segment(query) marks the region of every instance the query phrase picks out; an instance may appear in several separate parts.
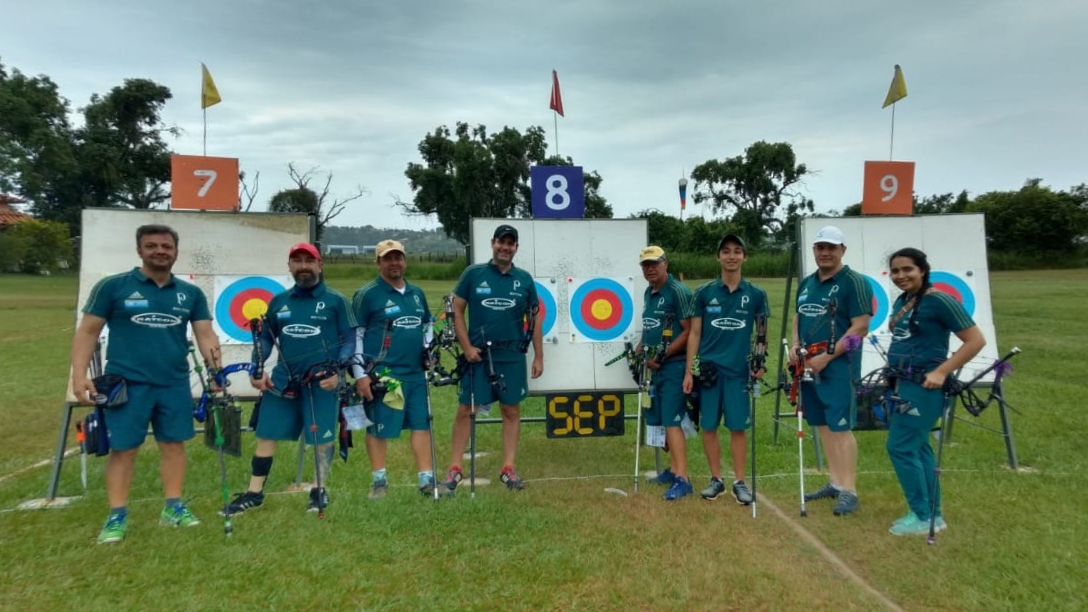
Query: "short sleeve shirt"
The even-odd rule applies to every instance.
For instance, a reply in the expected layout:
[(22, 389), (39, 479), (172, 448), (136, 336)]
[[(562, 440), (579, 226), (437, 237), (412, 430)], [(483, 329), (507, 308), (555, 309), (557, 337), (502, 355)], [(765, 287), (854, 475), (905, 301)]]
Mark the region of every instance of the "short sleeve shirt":
[(338, 359), (344, 343), (354, 343), (354, 329), (357, 325), (351, 308), (346, 298), (340, 292), (327, 288), (323, 282), (310, 289), (295, 286), (274, 296), (269, 303), (267, 314), (267, 329), (277, 340), (282, 353), (271, 375), (272, 381), (276, 388), (284, 389), (290, 376), (297, 380), (304, 377), (310, 368), (320, 363)]
[(134, 268), (131, 272), (114, 275), (100, 280), (92, 290), (82, 312), (104, 318), (108, 326), (107, 373), (119, 375), (130, 381), (150, 384), (167, 385), (188, 380), (189, 374), (187, 325), (193, 321), (212, 320), (205, 294), (197, 287), (174, 276), (161, 288), (138, 269)]
[[(898, 317), (892, 330), (892, 341), (888, 355), (889, 365), (895, 368), (923, 373), (931, 371), (945, 361), (948, 355), (950, 335), (974, 326), (975, 322), (954, 298), (945, 293), (935, 291), (925, 295), (916, 304), (913, 296), (901, 295), (894, 303), (891, 312)], [(914, 308), (918, 309), (917, 314), (913, 313)], [(909, 302), (911, 307), (906, 307)]]
[(358, 290), (353, 297), (352, 306), (357, 323), (365, 329), (363, 345), (364, 354), (375, 359), (381, 352), (383, 343), (388, 334), (389, 344), (380, 366), (388, 367), (393, 376), (401, 380), (414, 379), (423, 380), (422, 354), (425, 334), (432, 323), (432, 318), (423, 289), (407, 281), (402, 293), (382, 278), (378, 278)]
[(469, 338), (474, 347), (483, 348), (486, 340), (492, 342), (492, 360), (506, 362), (524, 360), (524, 355), (518, 351), (518, 345), (525, 337), (529, 304), (540, 304), (534, 282), (528, 272), (513, 266), (504, 273), (492, 262), (469, 266), (462, 274), (454, 290), (454, 294), (467, 302), (467, 319)]
[[(850, 327), (852, 318), (873, 313), (873, 294), (867, 280), (848, 266), (844, 266), (834, 275), (821, 282), (817, 272), (806, 277), (799, 286), (796, 304), (799, 338), (803, 345), (827, 342), (834, 336), (837, 343)], [(854, 359), (841, 357), (831, 361), (825, 371), (828, 376), (857, 378), (860, 374), (860, 358)], [(849, 368), (851, 363), (855, 364), (852, 373)]]
[[(655, 291), (652, 286), (648, 286), (644, 292), (644, 305), (642, 317), (643, 328), (641, 341), (643, 346), (655, 347), (661, 344), (666, 322), (668, 322), (674, 339), (678, 337), (682, 331), (681, 321), (694, 315), (692, 292), (684, 284), (677, 280), (670, 274), (659, 290)], [(682, 355), (672, 356), (669, 361), (683, 361)]]
[(756, 319), (762, 317), (765, 322), (770, 315), (766, 292), (746, 279), (741, 280), (736, 289), (732, 291), (720, 278), (700, 286), (694, 296), (694, 316), (701, 319), (701, 331), (698, 354), (701, 363), (712, 363), (729, 378), (748, 378), (748, 360)]

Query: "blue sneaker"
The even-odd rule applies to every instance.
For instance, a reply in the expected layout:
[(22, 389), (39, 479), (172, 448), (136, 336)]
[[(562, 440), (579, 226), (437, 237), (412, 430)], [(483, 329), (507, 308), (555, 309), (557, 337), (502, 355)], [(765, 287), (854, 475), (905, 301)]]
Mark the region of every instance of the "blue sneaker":
[(667, 467), (665, 470), (661, 472), (655, 477), (646, 479), (648, 483), (670, 486), (677, 480), (677, 476)]
[(199, 525), (200, 521), (193, 514), (185, 503), (177, 503), (171, 507), (163, 509), (160, 515), (160, 524), (167, 526), (184, 527), (194, 527)]
[(694, 490), (692, 484), (687, 480), (681, 477), (676, 477), (673, 483), (667, 491), (663, 494), (663, 498), (667, 501), (674, 501), (688, 495), (693, 494)]
[(917, 516), (912, 513), (902, 521), (892, 525), (889, 531), (891, 534), (899, 536), (906, 535), (926, 535), (929, 531), (929, 520), (920, 520)]

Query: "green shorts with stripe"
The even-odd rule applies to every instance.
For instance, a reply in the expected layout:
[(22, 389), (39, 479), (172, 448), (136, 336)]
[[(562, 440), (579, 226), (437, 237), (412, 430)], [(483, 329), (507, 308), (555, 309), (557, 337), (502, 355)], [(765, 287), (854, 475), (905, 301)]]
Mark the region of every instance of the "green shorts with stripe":
[[(502, 381), (505, 385), (505, 390), (500, 390), (500, 386), (489, 383), (489, 367), (486, 357), (482, 362), (470, 364), (459, 385), (459, 404), (470, 405), (470, 399), (477, 405), (489, 404), (497, 402), (503, 405), (518, 405), (528, 394), (528, 385), (527, 366), (526, 361), (494, 362), (495, 373), (502, 376)], [(470, 398), (469, 387), (470, 380), (475, 397)]]
[(157, 442), (184, 442), (194, 437), (195, 433), (193, 422), (193, 406), (188, 380), (166, 385), (153, 385), (127, 381), (128, 400), (124, 405), (104, 410), (111, 449), (115, 451), (131, 450), (140, 446), (144, 442), (150, 425)]
[(313, 401), (313, 413), (316, 418), (317, 430), (317, 438), (320, 443), (336, 442), (337, 438), (337, 426), (339, 422), (339, 401), (335, 391), (327, 391), (320, 388), (316, 381), (307, 386), (300, 386), (299, 390), (294, 398), (287, 398), (277, 394), (268, 392), (263, 394), (255, 434), (258, 439), (284, 441), (296, 440), (305, 431), (306, 444), (314, 444), (315, 437), (311, 427), (314, 421), (311, 415), (311, 392)]
[(682, 388), (684, 373), (684, 364), (681, 360), (664, 365), (653, 373), (651, 385), (651, 406), (647, 411), (645, 416), (647, 425), (654, 426), (680, 427), (685, 412), (686, 398)]
[(428, 430), (427, 397), (426, 381), (422, 380), (417, 381), (401, 382), (401, 387), (404, 397), (404, 406), (399, 409), (389, 407), (378, 396), (374, 402), (366, 402), (364, 406), (368, 418), (375, 424), (367, 427), (367, 433), (376, 437), (384, 439), (394, 439), (399, 437), (404, 429), (413, 430)]
[(812, 426), (827, 426), (831, 432), (851, 431), (856, 426), (856, 396), (853, 383), (849, 378), (840, 378), (822, 376), (817, 383), (801, 383), (801, 395), (802, 407), (806, 421)]
[(720, 375), (712, 387), (700, 389), (700, 428), (704, 430), (716, 430), (724, 418), (725, 427), (733, 431), (742, 431), (750, 428), (750, 406), (747, 380), (726, 378)]

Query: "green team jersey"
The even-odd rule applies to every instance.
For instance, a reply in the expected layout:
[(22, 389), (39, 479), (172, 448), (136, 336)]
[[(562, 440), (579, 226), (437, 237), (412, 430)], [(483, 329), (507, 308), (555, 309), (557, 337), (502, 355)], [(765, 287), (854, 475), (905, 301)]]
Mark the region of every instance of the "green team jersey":
[(526, 359), (518, 349), (518, 345), (525, 337), (526, 316), (530, 305), (539, 305), (534, 279), (526, 271), (513, 266), (504, 274), (493, 262), (469, 266), (462, 274), (454, 290), (454, 294), (467, 302), (467, 320), (470, 342), (477, 348), (484, 348), (486, 340), (492, 342), (492, 357), (494, 361), (518, 361)]
[[(644, 295), (644, 307), (642, 315), (643, 327), (641, 341), (642, 345), (648, 347), (656, 347), (660, 345), (666, 319), (671, 317), (672, 340), (677, 339), (682, 331), (681, 321), (694, 316), (692, 292), (682, 283), (669, 274), (666, 281), (657, 292), (651, 286), (647, 286)], [(681, 362), (685, 360), (682, 352), (669, 358), (669, 362)]]
[(381, 276), (357, 290), (353, 298), (352, 305), (356, 320), (365, 331), (363, 341), (363, 353), (373, 359), (380, 354), (388, 330), (389, 345), (386, 354), (379, 365), (387, 367), (395, 378), (402, 380), (424, 380), (422, 358), (425, 341), (432, 324), (432, 318), (425, 295), (421, 288), (407, 281), (403, 291), (394, 288)]
[(694, 315), (701, 319), (701, 333), (698, 353), (701, 364), (711, 363), (727, 377), (747, 379), (749, 371), (748, 360), (757, 317), (762, 317), (765, 322), (770, 316), (768, 300), (764, 290), (742, 278), (734, 292), (719, 278), (699, 287), (694, 296)]
[(189, 380), (187, 325), (192, 321), (212, 320), (205, 295), (199, 288), (172, 275), (162, 288), (141, 272), (139, 267), (129, 272), (110, 276), (99, 281), (92, 290), (83, 309), (84, 313), (104, 318), (109, 328), (106, 373), (119, 375), (130, 381), (152, 384), (166, 385)]
[[(800, 343), (805, 346), (830, 340), (834, 336), (837, 352), (842, 350), (838, 343), (850, 327), (852, 318), (873, 313), (873, 296), (871, 287), (863, 276), (844, 265), (840, 270), (826, 280), (821, 281), (816, 272), (803, 279), (799, 286), (796, 311)], [(838, 378), (849, 377), (853, 380), (860, 376), (861, 359), (859, 354), (858, 358), (842, 357), (833, 359), (825, 370), (825, 375)]]
[(289, 376), (297, 381), (302, 379), (314, 365), (332, 360), (343, 361), (354, 352), (354, 329), (357, 325), (352, 309), (343, 295), (321, 282), (310, 288), (294, 287), (276, 295), (269, 303), (266, 319), (267, 323), (262, 330), (262, 343), (263, 357), (267, 360), (273, 337), (278, 340), (281, 354), (271, 376), (275, 389), (285, 389)]
[(921, 373), (932, 371), (948, 358), (950, 333), (956, 333), (976, 325), (973, 320), (953, 297), (938, 290), (925, 295), (917, 302), (913, 301), (915, 296), (904, 293), (895, 302), (891, 310), (892, 316), (898, 317), (892, 330), (892, 342), (888, 352), (889, 365), (893, 368)]

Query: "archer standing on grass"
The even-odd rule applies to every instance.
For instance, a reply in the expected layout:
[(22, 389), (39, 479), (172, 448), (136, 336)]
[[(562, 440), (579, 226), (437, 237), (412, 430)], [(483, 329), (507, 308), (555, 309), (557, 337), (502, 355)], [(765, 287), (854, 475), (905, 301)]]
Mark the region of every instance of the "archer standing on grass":
[(856, 489), (857, 445), (852, 429), (856, 423), (856, 399), (853, 382), (860, 377), (861, 359), (841, 345), (840, 340), (847, 335), (865, 336), (868, 332), (872, 311), (872, 291), (866, 279), (841, 262), (847, 248), (843, 232), (835, 226), (826, 226), (817, 232), (812, 248), (818, 270), (800, 282), (789, 357), (791, 365), (800, 362), (799, 348), (807, 349), (806, 367), (810, 368), (815, 382), (800, 384), (800, 391), (804, 415), (810, 426), (816, 427), (828, 460), (830, 481), (819, 489), (804, 496), (805, 502), (835, 497), (834, 515), (847, 515), (858, 511), (858, 497)]
[[(454, 290), (455, 331), (468, 367), (459, 387), (459, 404), (452, 431), (450, 465), (444, 483), (450, 495), (464, 476), (461, 467), (462, 456), (470, 435), (470, 401), (482, 406), (498, 400), (502, 413), (503, 467), (499, 478), (510, 490), (521, 490), (524, 485), (514, 466), (520, 429), (519, 402), (528, 395), (525, 360), (522, 350), (527, 315), (535, 311), (538, 299), (533, 279), (529, 273), (514, 266), (513, 259), (518, 249), (518, 233), (516, 228), (503, 224), (495, 230), (491, 243), (493, 256), (490, 262), (470, 266), (463, 272)], [(542, 334), (538, 320), (531, 326), (534, 355), (531, 366), (531, 375), (535, 380), (544, 372)], [(489, 382), (488, 352), (498, 376), (503, 378), (505, 392)]]
[[(263, 490), (273, 462), (277, 441), (294, 441), (305, 430), (307, 444), (316, 444), (318, 483), (311, 489), (307, 511), (317, 512), (328, 505), (328, 496), (324, 489), (333, 455), (339, 415), (339, 404), (336, 390), (339, 383), (338, 365), (351, 357), (354, 351), (354, 317), (345, 296), (325, 286), (321, 276), (323, 268), (320, 252), (311, 243), (297, 243), (288, 252), (288, 269), (295, 282), (295, 286), (272, 297), (259, 335), (260, 351), (254, 350), (253, 361), (266, 361), (274, 345), (280, 352), (271, 374), (265, 371), (260, 379), (251, 379), (251, 385), (262, 393), (255, 434), (257, 442), (248, 489), (229, 504), (227, 512), (237, 514), (262, 505), (264, 498)], [(316, 419), (317, 431), (312, 431), (311, 406)], [(314, 368), (322, 370), (317, 376)]]
[[(356, 331), (356, 354), (374, 356), (381, 354), (383, 345), (388, 341), (388, 347), (380, 363), (367, 366), (361, 364), (353, 367), (356, 390), (364, 400), (369, 419), (374, 423), (367, 429), (366, 446), (372, 469), (371, 500), (386, 497), (388, 489), (386, 462), (387, 440), (399, 438), (403, 429), (410, 429), (410, 442), (418, 470), (418, 484), (421, 494), (433, 495), (436, 484), (430, 453), (431, 432), (428, 420), (426, 379), (424, 371), (425, 349), (432, 337), (431, 315), (423, 289), (405, 280), (406, 259), (403, 245), (399, 241), (385, 240), (377, 244), (376, 253), (379, 276), (356, 291), (353, 300), (353, 309), (359, 326)], [(367, 372), (367, 367), (389, 372), (387, 376), (399, 386), (397, 390), (376, 394), (372, 388), (374, 372)]]
[(127, 501), (134, 470), (136, 456), (151, 425), (160, 450), (160, 472), (166, 501), (159, 520), (164, 525), (191, 527), (200, 523), (181, 499), (186, 468), (185, 442), (195, 436), (190, 391), (186, 324), (190, 324), (201, 353), (209, 368), (221, 368), (218, 340), (212, 328), (207, 299), (199, 288), (174, 276), (171, 271), (178, 254), (178, 234), (166, 225), (143, 225), (136, 230), (137, 253), (142, 261), (141, 267), (100, 280), (92, 290), (83, 309), (84, 314), (73, 339), (71, 355), (72, 389), (79, 402), (93, 403), (95, 395), (106, 390), (95, 388), (86, 371), (103, 327), (109, 325), (106, 373), (122, 377), (127, 385), (127, 402), (105, 410), (111, 450), (105, 473), (110, 512), (97, 540), (99, 544), (118, 542), (125, 538), (128, 522)]
[[(893, 523), (889, 531), (896, 536), (928, 534), (932, 508), (936, 517), (935, 528), (938, 532), (947, 526), (942, 516), (934, 455), (928, 436), (942, 414), (946, 399), (942, 390), (947, 378), (976, 356), (986, 343), (982, 333), (960, 304), (950, 296), (932, 288), (930, 281), (930, 265), (924, 252), (914, 248), (904, 248), (893, 253), (889, 259), (891, 279), (903, 292), (893, 305), (889, 328), (893, 338), (888, 354), (889, 378), (894, 378), (895, 389), (902, 402), (900, 409), (891, 411), (887, 444), (888, 453), (909, 507), (909, 513)], [(952, 332), (963, 342), (962, 346), (949, 357), (949, 339)]]
[(688, 473), (685, 436), (681, 425), (685, 412), (686, 397), (683, 390), (686, 344), (693, 315), (693, 295), (687, 287), (668, 273), (668, 263), (664, 250), (657, 246), (649, 246), (641, 250), (639, 258), (644, 278), (649, 284), (644, 293), (643, 330), (639, 347), (660, 347), (666, 323), (673, 335), (665, 354), (649, 354), (647, 366), (652, 372), (651, 405), (646, 414), (647, 426), (664, 426), (671, 465), (650, 481), (669, 486), (663, 497), (670, 502), (694, 492)]
[(742, 277), (742, 266), (746, 259), (746, 246), (739, 236), (731, 234), (720, 239), (717, 255), (721, 270), (721, 277), (698, 287), (694, 297), (694, 312), (687, 341), (687, 366), (683, 381), (683, 393), (691, 393), (694, 386), (693, 369), (697, 357), (701, 403), (700, 425), (706, 454), (712, 477), (710, 483), (700, 494), (704, 499), (715, 500), (726, 490), (721, 475), (721, 454), (717, 428), (722, 419), (730, 432), (730, 446), (733, 468), (732, 493), (738, 503), (748, 506), (753, 500), (752, 493), (744, 479), (747, 448), (746, 430), (751, 426), (748, 389), (750, 378), (759, 378), (765, 373), (761, 363), (757, 371), (750, 371), (749, 356), (753, 332), (761, 322), (762, 336), (757, 334), (756, 352), (764, 355), (766, 346), (766, 322), (770, 314), (766, 292)]

